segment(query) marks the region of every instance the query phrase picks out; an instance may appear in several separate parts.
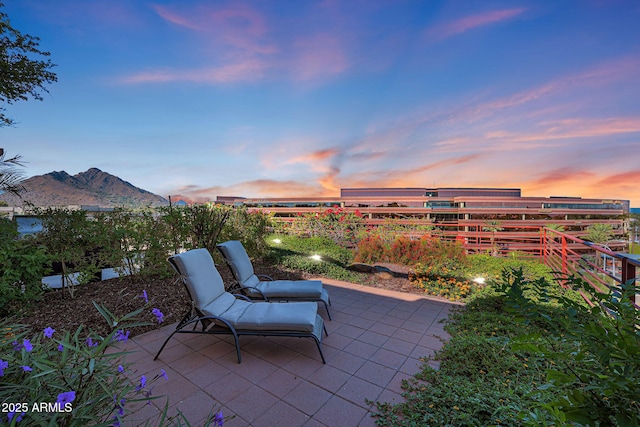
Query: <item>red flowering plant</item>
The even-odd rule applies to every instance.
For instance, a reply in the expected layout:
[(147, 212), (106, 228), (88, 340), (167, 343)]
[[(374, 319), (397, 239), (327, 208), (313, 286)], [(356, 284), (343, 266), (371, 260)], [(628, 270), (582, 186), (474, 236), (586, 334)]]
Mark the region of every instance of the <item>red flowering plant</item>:
[(330, 208), (323, 212), (310, 213), (299, 216), (296, 220), (295, 226), (291, 227), (299, 234), (314, 237), (323, 237), (331, 239), (337, 244), (344, 247), (354, 247), (358, 241), (361, 233), (365, 227), (365, 221), (361, 213), (357, 210), (353, 212), (334, 204), (333, 208)]

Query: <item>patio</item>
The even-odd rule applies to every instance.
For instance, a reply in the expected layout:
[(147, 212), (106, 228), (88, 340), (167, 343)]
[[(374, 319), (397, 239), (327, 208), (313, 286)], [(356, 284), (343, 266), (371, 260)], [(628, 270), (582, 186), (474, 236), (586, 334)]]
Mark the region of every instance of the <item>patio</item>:
[[(319, 312), (324, 318), (329, 335), (323, 338), (322, 347), (327, 363), (323, 365), (314, 342), (310, 339), (271, 337), (241, 337), (242, 363), (238, 365), (232, 337), (176, 334), (156, 362), (153, 357), (165, 339), (175, 329), (175, 324), (137, 337), (127, 342), (127, 349), (136, 352), (127, 356), (138, 376), (145, 374), (149, 380), (165, 368), (170, 381), (161, 378), (153, 384), (153, 395), (164, 395), (169, 398), (170, 416), (180, 410), (193, 426), (200, 426), (212, 410), (222, 410), (225, 417), (236, 415), (224, 426), (375, 426), (375, 419), (370, 416), (371, 407), (366, 400), (401, 403), (401, 382), (419, 371), (421, 357), (431, 355), (441, 347), (447, 336), (440, 321), (447, 318), (450, 309), (458, 304), (410, 294), (323, 279), (331, 296), (333, 321), (328, 321), (323, 308), (319, 306)], [(138, 406), (139, 410), (127, 416), (124, 425), (155, 424), (159, 411), (166, 401), (162, 398)], [(135, 409), (134, 404), (129, 404), (128, 411)]]

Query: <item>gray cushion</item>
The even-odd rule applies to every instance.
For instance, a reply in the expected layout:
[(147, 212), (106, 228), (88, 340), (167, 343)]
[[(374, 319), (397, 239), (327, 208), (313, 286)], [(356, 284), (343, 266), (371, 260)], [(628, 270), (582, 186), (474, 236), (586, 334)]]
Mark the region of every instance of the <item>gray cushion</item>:
[(249, 304), (237, 320), (234, 326), (239, 329), (258, 330), (309, 332), (313, 332), (316, 321), (317, 308), (317, 304), (311, 302), (277, 303), (259, 302), (249, 303), (245, 301), (237, 301)]
[(216, 268), (212, 258), (207, 249), (202, 248), (192, 250), (179, 254), (175, 255), (170, 258), (177, 266), (181, 275), (185, 278), (187, 288), (197, 307), (205, 307), (225, 293), (224, 282)]
[[(223, 318), (236, 328), (242, 330), (313, 332), (317, 321), (317, 304), (309, 302), (281, 303), (257, 302), (249, 302), (241, 299), (237, 299), (231, 294), (224, 291), (224, 283), (214, 264), (212, 257), (206, 249), (195, 249), (171, 257), (185, 281), (186, 285), (197, 308), (205, 315)], [(321, 288), (321, 282), (317, 281)]]
[(256, 276), (250, 259), (241, 242), (236, 240), (221, 243), (217, 245), (241, 286), (249, 288), (257, 288), (260, 292), (248, 290), (249, 296), (256, 298), (263, 295), (269, 298), (291, 298), (314, 299), (321, 299), (323, 291), (323, 286), (321, 281), (313, 280), (297, 280), (293, 281), (287, 280), (262, 281)]
[(294, 281), (288, 280), (276, 280), (274, 281), (269, 281), (259, 282), (256, 287), (261, 291), (263, 295), (269, 298), (287, 297), (294, 298), (319, 299), (321, 297), (323, 286), (321, 281), (317, 280), (298, 280)]
[(242, 286), (254, 286), (259, 280), (255, 275), (252, 263), (241, 242), (236, 240), (228, 241), (217, 245), (231, 268), (236, 278)]

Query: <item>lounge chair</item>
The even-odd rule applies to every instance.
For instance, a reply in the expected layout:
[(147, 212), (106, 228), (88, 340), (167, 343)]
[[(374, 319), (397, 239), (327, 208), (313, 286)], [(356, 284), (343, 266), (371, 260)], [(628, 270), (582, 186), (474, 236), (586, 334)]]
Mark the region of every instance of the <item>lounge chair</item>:
[(217, 247), (225, 260), (239, 286), (241, 291), (251, 299), (262, 299), (266, 301), (314, 301), (323, 303), (329, 320), (331, 320), (331, 315), (329, 309), (330, 302), (328, 293), (320, 280), (275, 280), (265, 275), (256, 275), (251, 261), (241, 242), (234, 240), (218, 244)]
[[(323, 331), (327, 335), (323, 320), (317, 313), (317, 304), (310, 302), (301, 302), (284, 304), (265, 302), (253, 302), (241, 295), (237, 297), (225, 291), (224, 283), (208, 250), (203, 248), (191, 250), (171, 257), (167, 260), (181, 276), (191, 300), (191, 308), (163, 344), (153, 360), (157, 359), (169, 340), (177, 333), (196, 333), (233, 335), (235, 341), (238, 363), (242, 363), (238, 336), (244, 335), (263, 336), (308, 337), (315, 340), (322, 362), (326, 363), (320, 346)], [(201, 330), (196, 329), (200, 322)], [(192, 324), (194, 328), (186, 328)]]

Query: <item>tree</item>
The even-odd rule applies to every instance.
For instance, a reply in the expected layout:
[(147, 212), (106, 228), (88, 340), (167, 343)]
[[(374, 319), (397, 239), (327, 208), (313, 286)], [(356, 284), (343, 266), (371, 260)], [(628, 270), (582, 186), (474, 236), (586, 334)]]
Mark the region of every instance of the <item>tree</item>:
[[(48, 59), (33, 59), (43, 57), (49, 57), (50, 53), (39, 49), (39, 38), (24, 34), (11, 27), (8, 15), (0, 10), (0, 127), (13, 125), (15, 121), (4, 115), (5, 108), (1, 105), (12, 104), (17, 101), (30, 99), (43, 100), (41, 91), (49, 92), (43, 85), (57, 81), (57, 75), (50, 70), (56, 66)], [(0, 9), (5, 5), (0, 1)]]
[(606, 244), (612, 238), (613, 234), (613, 228), (611, 224), (600, 223), (596, 223), (589, 226), (586, 230), (587, 231), (586, 240), (599, 244)]
[(24, 178), (22, 171), (18, 168), (24, 166), (20, 160), (21, 157), (18, 155), (8, 159), (5, 159), (4, 149), (0, 148), (0, 195), (5, 192), (11, 193), (19, 196), (24, 190), (24, 188), (21, 184)]

